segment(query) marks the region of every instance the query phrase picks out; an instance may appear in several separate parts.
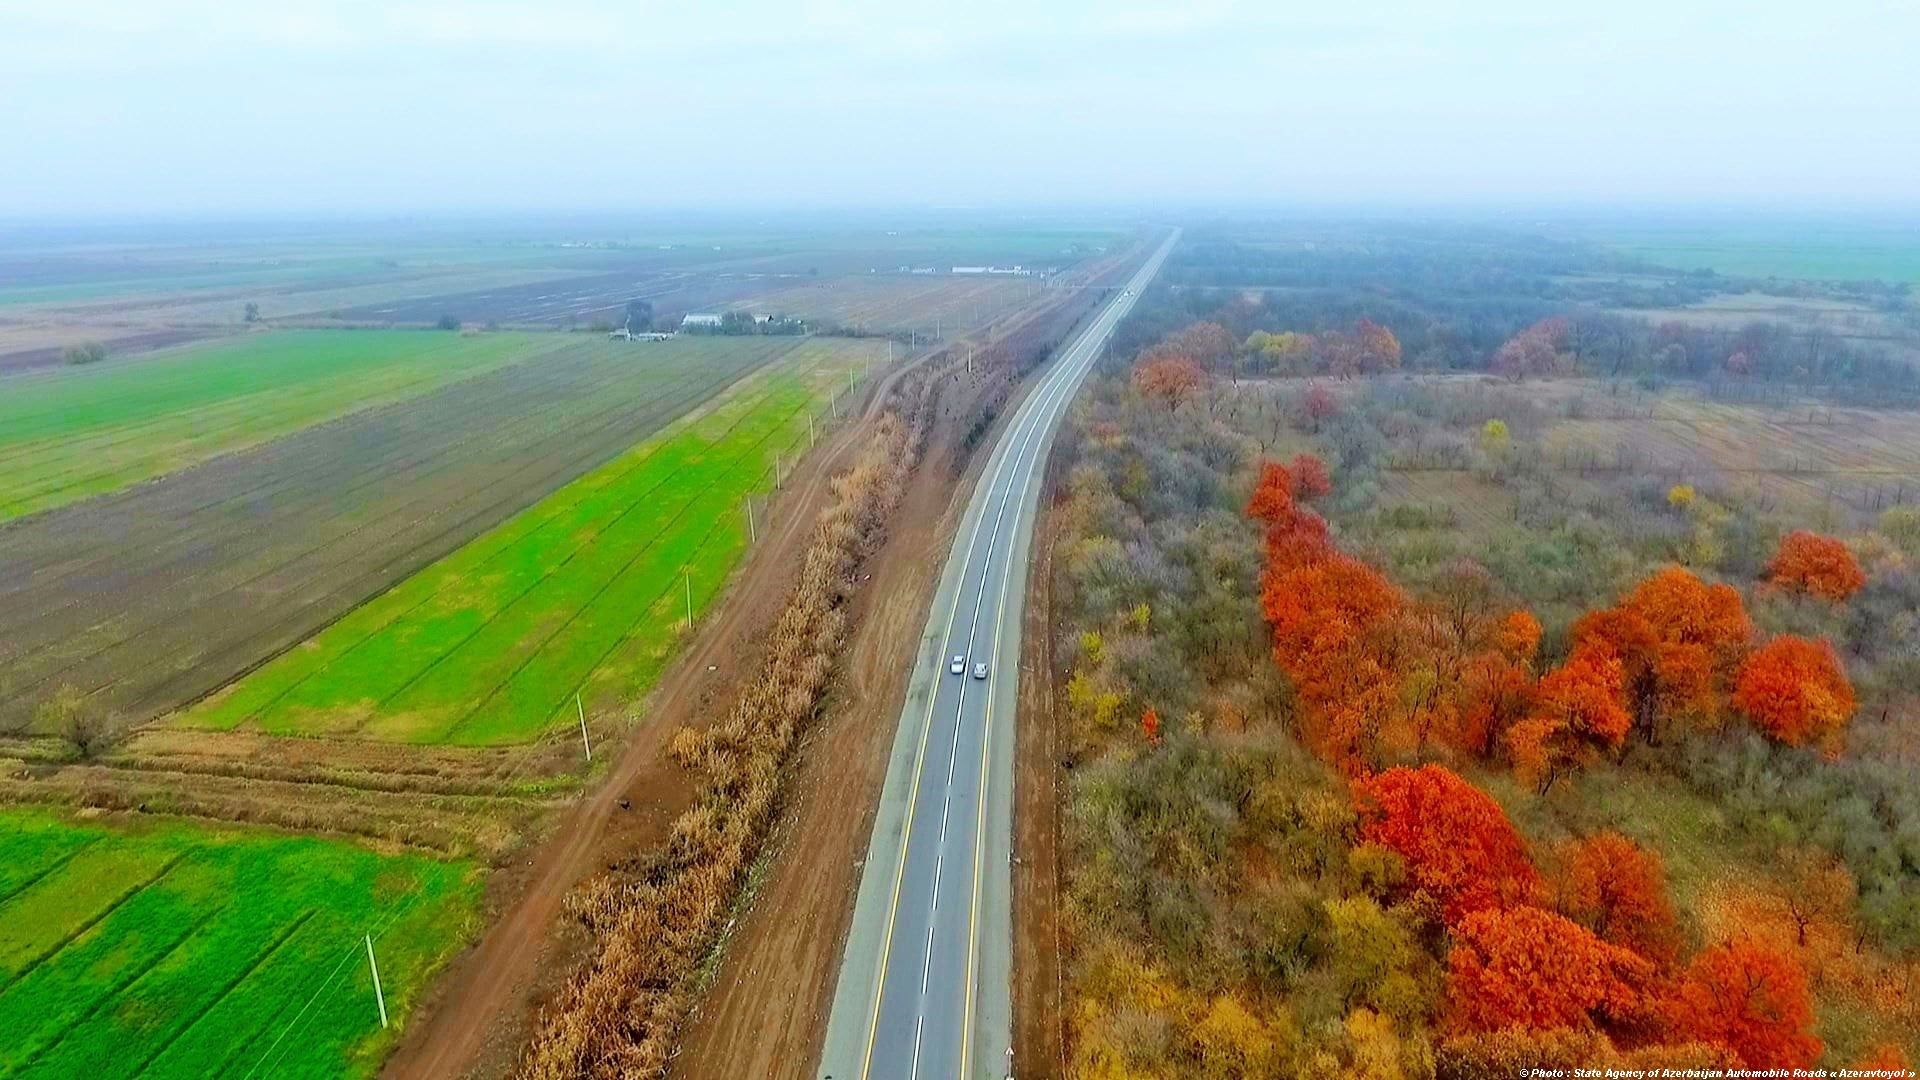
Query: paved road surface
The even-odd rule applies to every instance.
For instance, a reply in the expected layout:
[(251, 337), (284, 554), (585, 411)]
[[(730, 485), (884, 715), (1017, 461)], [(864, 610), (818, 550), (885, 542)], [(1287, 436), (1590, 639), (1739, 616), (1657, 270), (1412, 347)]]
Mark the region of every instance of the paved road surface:
[[(1088, 326), (1046, 368), (1005, 429), (982, 473), (954, 541), (928, 620), (895, 740), (835, 995), (819, 1076), (836, 1080), (1001, 1080), (1009, 1071), (1011, 1030), (1011, 887), (1012, 727), (1018, 695), (1021, 621), (1035, 507), (1043, 468), (1055, 429), (1079, 383), (1179, 237), (1176, 229)], [(961, 675), (948, 671), (954, 656), (964, 657)], [(987, 678), (975, 678), (975, 664), (988, 664)]]

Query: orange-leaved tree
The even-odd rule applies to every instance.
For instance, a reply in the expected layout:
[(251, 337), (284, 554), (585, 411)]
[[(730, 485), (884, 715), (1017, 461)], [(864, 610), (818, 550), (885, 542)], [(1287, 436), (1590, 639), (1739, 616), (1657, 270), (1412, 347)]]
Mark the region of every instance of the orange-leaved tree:
[(1831, 601), (1845, 601), (1865, 585), (1866, 577), (1852, 551), (1839, 539), (1802, 530), (1788, 533), (1768, 567), (1769, 583), (1788, 591), (1813, 595)]
[(1822, 1042), (1810, 1031), (1813, 1019), (1805, 972), (1793, 957), (1747, 941), (1733, 941), (1707, 948), (1693, 958), (1679, 991), (1676, 1019), (1683, 1037), (1722, 1046), (1737, 1055), (1745, 1066), (1755, 1069), (1808, 1067), (1822, 1053)]
[(1663, 729), (1683, 721), (1710, 727), (1718, 718), (1725, 690), (1730, 687), (1753, 637), (1753, 627), (1738, 592), (1725, 584), (1708, 584), (1685, 568), (1667, 567), (1641, 582), (1618, 606), (1587, 613), (1575, 622), (1572, 635), (1575, 647), (1598, 643), (1611, 650), (1621, 661), (1625, 695), (1634, 730), (1650, 741), (1658, 741)]
[(1536, 1031), (1604, 1026), (1607, 1021), (1640, 1013), (1643, 990), (1655, 971), (1651, 962), (1631, 951), (1603, 941), (1586, 928), (1562, 916), (1530, 905), (1503, 910), (1484, 910), (1467, 916), (1453, 928), (1447, 975), (1449, 1025), (1467, 1031), (1493, 1031), (1516, 1027)]
[(1135, 366), (1132, 378), (1133, 387), (1145, 398), (1162, 401), (1172, 412), (1197, 394), (1206, 383), (1206, 373), (1195, 361), (1184, 356), (1172, 355), (1146, 361)]
[(1286, 466), (1274, 461), (1262, 461), (1254, 488), (1243, 511), (1247, 517), (1273, 526), (1287, 519), (1294, 509), (1294, 476)]
[(1734, 705), (1768, 736), (1791, 747), (1827, 741), (1838, 735), (1857, 707), (1854, 691), (1830, 643), (1792, 635), (1778, 635), (1753, 654), (1741, 672), (1733, 698)]
[(1533, 901), (1541, 883), (1522, 840), (1497, 802), (1450, 770), (1431, 764), (1417, 768), (1397, 767), (1354, 782), (1354, 795), (1362, 842), (1381, 845), (1397, 853), (1406, 864), (1412, 889), (1430, 899), (1446, 922), (1453, 925), (1474, 912), (1507, 908)]
[(1571, 769), (1621, 747), (1632, 724), (1625, 704), (1625, 685), (1621, 660), (1606, 645), (1590, 642), (1577, 647), (1564, 664), (1539, 679), (1534, 710), (1508, 732), (1507, 741), (1517, 772), (1544, 794)]
[(1405, 597), (1382, 574), (1362, 562), (1324, 547), (1324, 537), (1306, 542), (1315, 546), (1284, 563), (1275, 560), (1275, 537), (1269, 534), (1269, 566), (1263, 577), (1262, 611), (1272, 630), (1275, 661), (1294, 683), (1306, 741), (1330, 761), (1347, 768), (1373, 759), (1382, 730), (1391, 720), (1398, 700), (1396, 679), (1389, 661)]
[(1576, 840), (1567, 846), (1556, 884), (1556, 905), (1560, 911), (1608, 943), (1627, 948), (1664, 966), (1676, 957), (1679, 940), (1674, 908), (1668, 895), (1663, 865), (1658, 853), (1644, 847), (1617, 832), (1607, 831)]

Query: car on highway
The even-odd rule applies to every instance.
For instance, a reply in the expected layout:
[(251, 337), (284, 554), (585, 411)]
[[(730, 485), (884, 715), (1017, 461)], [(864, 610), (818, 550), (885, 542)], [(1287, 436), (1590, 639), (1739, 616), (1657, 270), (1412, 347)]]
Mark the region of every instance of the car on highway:
[(950, 665), (950, 673), (957, 675), (962, 674), (965, 669), (965, 657), (957, 655), (952, 658)]
[(980, 662), (975, 664), (973, 671), (973, 678), (983, 680), (987, 677), (988, 671), (988, 664), (985, 662)]

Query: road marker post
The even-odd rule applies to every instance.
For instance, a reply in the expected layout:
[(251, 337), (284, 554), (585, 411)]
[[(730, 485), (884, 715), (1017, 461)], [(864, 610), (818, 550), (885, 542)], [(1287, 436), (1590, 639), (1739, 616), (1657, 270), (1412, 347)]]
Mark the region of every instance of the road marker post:
[(750, 544), (757, 543), (757, 532), (754, 519), (751, 496), (750, 494), (744, 499), (746, 510), (747, 520), (749, 527), (749, 532)]
[(591, 749), (586, 722), (584, 716), (584, 710), (580, 693), (576, 691), (576, 706), (579, 719), (580, 731), (585, 751), (586, 760), (590, 763), (592, 759)]
[(809, 442), (809, 448), (812, 449), (815, 443), (815, 420), (814, 415), (809, 411), (808, 418)]
[(389, 1021), (381, 985), (370, 934), (366, 934), (364, 938), (382, 1027), (384, 1029), (389, 1027)]
[(690, 568), (684, 570), (686, 590), (687, 623), (690, 631), (694, 623)]

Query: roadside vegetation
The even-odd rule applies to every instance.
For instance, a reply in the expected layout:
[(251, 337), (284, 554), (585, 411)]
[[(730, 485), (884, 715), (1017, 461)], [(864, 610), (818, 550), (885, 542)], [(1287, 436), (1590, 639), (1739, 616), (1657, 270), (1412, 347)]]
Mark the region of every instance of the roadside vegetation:
[[(1904, 403), (1911, 376), (1886, 357), (1841, 344), (1816, 375), (1803, 332), (1699, 332), (1670, 352), (1659, 329), (1607, 315), (1617, 350), (1574, 346), (1583, 309), (1516, 302), (1502, 326), (1491, 291), (1469, 325), (1438, 255), (1381, 275), (1387, 288), (1269, 293), (1178, 287), (1201, 277), (1229, 287), (1249, 264), (1236, 244), (1178, 252), (1173, 285), (1148, 294), (1063, 441), (1055, 545), (1066, 1040), (1069, 1071), (1082, 1076), (1500, 1077), (1526, 1066), (1828, 1066), (1905, 1061), (1920, 1051), (1920, 808), (1912, 789), (1920, 599), (1911, 582), (1920, 492), (1902, 486)], [(1618, 427), (1574, 453), (1595, 415)]]

